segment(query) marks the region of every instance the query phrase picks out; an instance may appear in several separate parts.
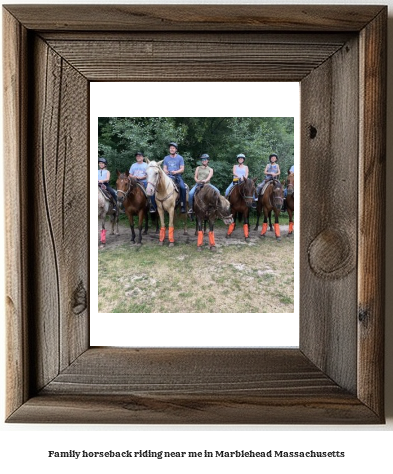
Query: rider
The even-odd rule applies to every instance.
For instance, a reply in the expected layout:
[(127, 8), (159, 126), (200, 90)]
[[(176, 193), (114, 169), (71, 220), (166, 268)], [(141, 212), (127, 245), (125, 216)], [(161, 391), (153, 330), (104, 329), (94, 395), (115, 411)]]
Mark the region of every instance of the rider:
[(278, 163), (277, 164), (278, 159), (278, 155), (274, 153), (272, 153), (269, 157), (269, 162), (266, 166), (264, 171), (265, 177), (265, 179), (257, 186), (256, 190), (256, 194), (255, 201), (258, 201), (258, 197), (261, 190), (266, 182), (266, 181), (275, 179), (276, 177), (277, 179), (280, 174), (280, 169)]
[(213, 175), (213, 169), (208, 166), (210, 157), (206, 153), (201, 155), (202, 165), (197, 167), (195, 171), (194, 178), (196, 183), (193, 187), (189, 192), (189, 214), (193, 214), (193, 202), (194, 194), (198, 186), (198, 185), (205, 184), (209, 183), (213, 188), (216, 191), (220, 194), (220, 192), (215, 186), (210, 183), (210, 181)]
[[(146, 171), (148, 164), (142, 160), (144, 160), (144, 155), (140, 150), (135, 153), (136, 162), (130, 167), (129, 174), (130, 177), (135, 178), (146, 190), (147, 184), (147, 176)], [(156, 212), (156, 204), (154, 194), (150, 198), (150, 212)]]
[(245, 155), (241, 153), (237, 155), (237, 164), (233, 166), (233, 179), (229, 186), (228, 187), (225, 192), (225, 196), (226, 198), (229, 194), (230, 190), (232, 189), (234, 185), (238, 183), (238, 182), (248, 178), (248, 175), (249, 171), (248, 166), (244, 165), (245, 159), (246, 159)]
[[(294, 176), (294, 165), (292, 165), (288, 170), (288, 176)], [(288, 197), (287, 196), (287, 187), (285, 187), (284, 192), (284, 198)]]
[(165, 156), (163, 163), (163, 171), (178, 185), (180, 192), (181, 210), (182, 214), (186, 212), (186, 189), (185, 184), (181, 176), (184, 171), (184, 160), (182, 156), (178, 154), (178, 146), (176, 142), (169, 142), (169, 155)]
[(108, 169), (107, 171), (107, 167), (108, 163), (106, 159), (102, 157), (98, 159), (98, 167), (99, 165), (98, 174), (98, 183), (99, 187), (100, 185), (110, 193), (114, 201), (114, 205), (113, 210), (116, 211), (117, 195), (116, 191), (109, 185), (110, 177), (110, 173)]

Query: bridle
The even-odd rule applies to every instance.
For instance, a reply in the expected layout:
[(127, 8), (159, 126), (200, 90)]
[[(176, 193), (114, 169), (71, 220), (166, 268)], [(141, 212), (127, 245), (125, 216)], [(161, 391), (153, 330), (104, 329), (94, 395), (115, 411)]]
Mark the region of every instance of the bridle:
[[(273, 180), (273, 184), (272, 182), (273, 187), (272, 192), (270, 196), (270, 203), (273, 208), (282, 207), (283, 201), (283, 197), (280, 197), (274, 196), (275, 189), (280, 189), (280, 186), (276, 185), (281, 183), (277, 180)], [(280, 206), (276, 206), (275, 203), (275, 201), (280, 201)]]
[(242, 190), (248, 180), (248, 178), (245, 179), (247, 180), (243, 180), (239, 185), (239, 192), (241, 196), (244, 200), (250, 199), (254, 199), (254, 195), (248, 196), (242, 193)]
[(130, 177), (128, 177), (128, 188), (126, 192), (125, 192), (122, 190), (117, 190), (117, 193), (122, 193), (124, 195), (123, 200), (125, 200), (129, 195), (133, 186), (132, 185)]
[[(156, 184), (150, 181), (147, 181), (147, 184), (150, 184), (153, 188), (153, 193), (155, 193), (158, 185), (161, 179), (161, 177), (159, 171), (158, 172), (158, 176)], [(175, 187), (174, 186), (172, 182), (173, 187), (171, 192), (164, 197), (163, 199), (159, 199), (156, 194), (155, 199), (161, 202), (163, 202), (170, 198), (171, 197), (175, 191)], [(157, 168), (158, 170), (162, 170), (161, 169), (158, 165), (153, 165), (149, 164), (148, 167), (153, 168)], [(168, 188), (170, 185), (170, 183), (169, 182), (165, 190), (168, 190)]]

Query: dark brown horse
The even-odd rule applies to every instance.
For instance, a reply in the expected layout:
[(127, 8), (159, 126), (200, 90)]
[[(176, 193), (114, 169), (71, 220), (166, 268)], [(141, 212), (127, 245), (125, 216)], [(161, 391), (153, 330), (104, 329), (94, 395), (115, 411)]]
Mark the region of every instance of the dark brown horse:
[(289, 174), (287, 178), (287, 190), (286, 205), (288, 213), (289, 219), (289, 225), (288, 236), (292, 235), (293, 233), (293, 229), (294, 223), (293, 223), (294, 201), (294, 176), (293, 174)]
[[(283, 188), (281, 183), (277, 180), (273, 178), (269, 183), (263, 195), (259, 193), (257, 207), (257, 222), (254, 230), (258, 229), (260, 214), (264, 213), (264, 220), (260, 237), (265, 237), (268, 226), (268, 218), (271, 222), (271, 213), (274, 212), (275, 220), (274, 228), (276, 239), (280, 241), (280, 236), (279, 217), (283, 203)], [(261, 192), (262, 194), (263, 189), (262, 187)]]
[(198, 250), (202, 249), (204, 233), (202, 229), (203, 224), (207, 221), (209, 222), (209, 240), (210, 250), (216, 251), (214, 231), (214, 224), (216, 219), (222, 219), (227, 226), (234, 222), (230, 210), (230, 202), (222, 196), (209, 184), (205, 184), (195, 191), (193, 208), (197, 219), (198, 231), (198, 235), (197, 246)]
[(145, 227), (144, 234), (146, 234), (148, 230), (148, 200), (143, 190), (135, 178), (129, 177), (128, 173), (121, 173), (117, 170), (117, 175), (118, 177), (116, 183), (117, 188), (118, 206), (123, 205), (130, 224), (131, 232), (131, 243), (135, 244), (134, 216), (138, 216), (138, 227), (139, 233), (137, 241), (138, 246), (142, 244), (142, 234), (143, 222), (145, 218)]
[[(258, 178), (250, 179), (248, 178), (243, 180), (238, 184), (234, 186), (228, 198), (231, 208), (231, 213), (234, 218), (237, 214), (241, 214), (243, 218), (243, 230), (245, 239), (248, 243), (249, 239), (249, 213), (253, 203), (255, 191), (255, 183)], [(229, 238), (236, 226), (234, 221), (229, 227), (226, 237)]]

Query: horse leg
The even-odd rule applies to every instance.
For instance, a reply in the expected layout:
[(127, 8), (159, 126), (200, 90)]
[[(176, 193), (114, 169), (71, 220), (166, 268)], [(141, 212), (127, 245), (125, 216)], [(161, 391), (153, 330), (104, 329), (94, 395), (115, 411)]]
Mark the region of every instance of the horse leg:
[(279, 241), (281, 240), (280, 232), (279, 221), (279, 217), (280, 211), (275, 210), (275, 219), (274, 230), (275, 232), (276, 240)]
[(249, 234), (249, 214), (246, 210), (243, 214), (243, 230), (246, 243), (250, 241)]
[(145, 220), (145, 226), (143, 234), (145, 235), (148, 234), (148, 215), (149, 213), (147, 207), (143, 209), (143, 216)]
[(293, 211), (288, 206), (287, 209), (289, 217), (289, 225), (288, 236), (289, 236), (293, 234)]
[(264, 237), (266, 236), (266, 232), (268, 227), (268, 218), (269, 212), (265, 209), (263, 209), (264, 217), (264, 219), (261, 232), (260, 235), (260, 237)]
[(169, 243), (169, 247), (173, 247), (174, 245), (174, 210), (175, 206), (173, 206), (169, 211), (169, 218), (168, 233)]
[(197, 218), (197, 230), (198, 228), (197, 236), (198, 234), (197, 243), (197, 250), (200, 251), (202, 250), (204, 235), (204, 233), (202, 229), (202, 217), (201, 219), (198, 215)]
[(159, 245), (163, 245), (165, 238), (166, 232), (164, 216), (164, 212), (163, 208), (159, 208), (158, 210), (161, 227), (160, 226), (159, 241)]
[(105, 216), (102, 221), (102, 226), (100, 239), (100, 243), (102, 247), (106, 244), (106, 237), (105, 220)]
[[(216, 251), (215, 241), (214, 230), (214, 220), (209, 220), (209, 240), (210, 250), (212, 251)], [(206, 226), (206, 222), (205, 220), (205, 224)]]
[(233, 232), (236, 226), (236, 212), (232, 211), (232, 209), (231, 208), (233, 219), (233, 223), (230, 224), (228, 228), (227, 235), (226, 233), (226, 238), (229, 238)]
[(134, 216), (132, 213), (130, 217), (129, 217), (131, 233), (131, 243), (134, 244), (135, 244), (135, 238), (134, 221)]
[[(142, 243), (142, 237), (143, 221), (145, 214), (145, 210), (143, 209), (141, 209), (138, 214), (138, 236), (137, 245), (141, 245)], [(147, 216), (146, 214), (146, 218), (147, 220)]]
[(261, 210), (262, 206), (260, 202), (260, 199), (258, 199), (256, 213), (257, 211), (257, 218), (256, 225), (254, 229), (256, 231), (258, 230), (260, 217), (261, 215)]
[(273, 231), (272, 221), (271, 219), (271, 215), (272, 211), (270, 209), (269, 214), (269, 231)]

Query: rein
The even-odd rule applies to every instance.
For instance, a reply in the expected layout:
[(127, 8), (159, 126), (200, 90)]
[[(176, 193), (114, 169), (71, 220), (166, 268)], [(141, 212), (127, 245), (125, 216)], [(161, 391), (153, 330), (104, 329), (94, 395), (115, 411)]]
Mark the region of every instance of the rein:
[(241, 191), (242, 191), (242, 187), (241, 189), (240, 187), (245, 185), (246, 181), (242, 181), (242, 183), (240, 183), (239, 188), (239, 192), (241, 196), (244, 200), (248, 199), (252, 199), (255, 197), (253, 196), (248, 196), (244, 195)]
[[(175, 191), (175, 187), (174, 186), (172, 182), (173, 187), (172, 191), (168, 194), (162, 199), (159, 199), (156, 194), (155, 199), (161, 202), (161, 203), (165, 201), (171, 197)], [(147, 184), (149, 184), (153, 187), (154, 191), (155, 192), (156, 192), (157, 186), (161, 179), (161, 176), (159, 172), (158, 175), (157, 183), (155, 184), (149, 181), (147, 181)], [(159, 171), (161, 167), (157, 166), (152, 166), (148, 165), (152, 168), (157, 168)], [(170, 184), (168, 181), (168, 184), (166, 188), (167, 191)]]

